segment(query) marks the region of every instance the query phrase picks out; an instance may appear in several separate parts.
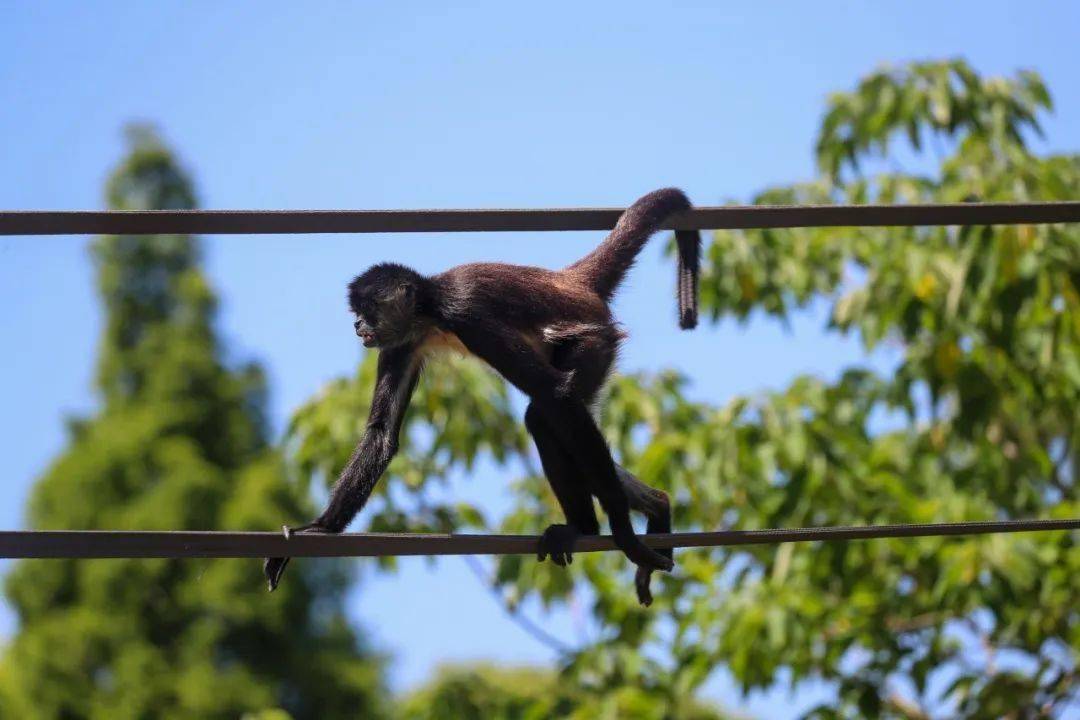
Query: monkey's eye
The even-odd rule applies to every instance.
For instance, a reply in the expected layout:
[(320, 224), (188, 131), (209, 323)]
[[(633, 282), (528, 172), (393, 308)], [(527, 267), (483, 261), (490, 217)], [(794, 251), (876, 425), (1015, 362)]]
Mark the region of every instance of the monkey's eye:
[(356, 315), (357, 320), (364, 322), (370, 325), (374, 325), (377, 319), (375, 309), (375, 307), (370, 304), (366, 304), (358, 310), (360, 311)]

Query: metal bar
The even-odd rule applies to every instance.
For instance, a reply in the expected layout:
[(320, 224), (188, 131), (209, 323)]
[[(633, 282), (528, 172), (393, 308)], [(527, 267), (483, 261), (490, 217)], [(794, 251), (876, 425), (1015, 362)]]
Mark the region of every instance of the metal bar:
[[(75, 211), (0, 211), (0, 235), (119, 234), (255, 234), (543, 231), (605, 230), (613, 227), (623, 208), (582, 208), (574, 209), (386, 210), (355, 211), (337, 210), (264, 211), (234, 210)], [(741, 206), (699, 207), (678, 215), (664, 226), (669, 229), (727, 229), (859, 226), (987, 225), (1080, 222), (1080, 202), (1062, 202), (801, 206)]]
[[(336, 535), (297, 534), (287, 539), (280, 533), (252, 532), (148, 531), (0, 531), (0, 558), (240, 558), (284, 556), (301, 557), (344, 557), (430, 555), (472, 555), (535, 554), (539, 536), (523, 535), (415, 534), (357, 533)], [(985, 521), (952, 523), (819, 527), (642, 535), (643, 542), (654, 548), (736, 546), (811, 541), (843, 541), (865, 539), (973, 535), (1058, 530), (1080, 530), (1080, 518), (1070, 519)], [(576, 549), (579, 553), (617, 549), (610, 536), (580, 537)]]

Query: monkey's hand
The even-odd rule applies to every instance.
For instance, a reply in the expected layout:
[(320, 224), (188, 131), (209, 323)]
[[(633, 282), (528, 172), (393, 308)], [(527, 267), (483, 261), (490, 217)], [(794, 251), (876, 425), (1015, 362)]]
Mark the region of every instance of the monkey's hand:
[(276, 558), (266, 558), (264, 561), (263, 570), (268, 582), (268, 590), (271, 592), (275, 590), (286, 567), (290, 560), (290, 557), (278, 557)]
[(572, 563), (572, 552), (580, 533), (577, 529), (572, 526), (563, 524), (553, 524), (546, 529), (539, 540), (537, 554), (537, 560), (542, 561), (549, 555), (555, 564), (562, 567)]
[[(289, 557), (280, 557), (276, 558), (265, 558), (263, 568), (264, 574), (268, 582), (268, 590), (271, 592), (275, 590), (290, 559)], [(310, 533), (319, 534), (331, 532), (318, 521), (294, 528), (283, 526), (282, 530), (287, 539), (295, 533)]]

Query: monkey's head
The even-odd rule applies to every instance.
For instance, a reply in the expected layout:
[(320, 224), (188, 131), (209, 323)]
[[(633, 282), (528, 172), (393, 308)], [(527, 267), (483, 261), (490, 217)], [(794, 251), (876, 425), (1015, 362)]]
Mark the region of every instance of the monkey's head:
[(383, 263), (372, 266), (348, 284), (348, 300), (350, 308), (355, 317), (354, 329), (366, 348), (380, 348), (393, 347), (415, 339), (424, 331), (426, 324), (420, 313), (420, 303), (424, 285), (424, 277), (407, 267), (390, 263)]

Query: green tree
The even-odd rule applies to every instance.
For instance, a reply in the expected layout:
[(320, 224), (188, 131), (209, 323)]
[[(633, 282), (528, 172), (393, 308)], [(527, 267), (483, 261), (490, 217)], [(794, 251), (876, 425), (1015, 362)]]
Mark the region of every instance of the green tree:
[[(714, 319), (768, 315), (782, 321), (814, 299), (832, 302), (831, 330), (860, 337), (868, 351), (890, 342), (901, 361), (887, 378), (866, 367), (850, 367), (834, 382), (803, 376), (781, 391), (733, 401), (723, 408), (688, 402), (677, 374), (621, 379), (613, 385), (604, 413), (605, 430), (627, 465), (675, 497), (678, 528), (751, 528), (1080, 515), (1077, 487), (1080, 389), (1080, 234), (1076, 226), (719, 231), (706, 249), (701, 301)], [(823, 677), (836, 683), (837, 701), (813, 712), (818, 717), (925, 717), (931, 709), (969, 718), (1053, 716), (1078, 699), (1080, 648), (1080, 554), (1075, 533), (1043, 533), (970, 539), (820, 543), (679, 553), (679, 571), (665, 580), (657, 610), (641, 613), (611, 580), (612, 558), (585, 559), (581, 572), (591, 581), (597, 618), (608, 630), (607, 647), (586, 647), (570, 661), (583, 677), (615, 689), (628, 676), (677, 690), (695, 689), (717, 665), (725, 665), (746, 690), (766, 687), (781, 678)], [(1063, 200), (1080, 197), (1080, 162), (1075, 154), (1038, 157), (1028, 146), (1051, 99), (1036, 75), (983, 79), (961, 61), (879, 70), (829, 101), (816, 147), (822, 178), (760, 192), (754, 203), (868, 203)], [(502, 578), (524, 592), (545, 592), (521, 558), (501, 562)], [(508, 521), (507, 528), (528, 528), (551, 504), (535, 495)], [(662, 648), (661, 661), (643, 661), (642, 648)], [(908, 138), (907, 152), (895, 150), (897, 137)], [(903, 162), (927, 169), (904, 172)]]
[[(888, 343), (900, 359), (895, 373), (877, 374), (870, 365), (847, 368), (835, 381), (799, 376), (785, 389), (716, 406), (686, 399), (686, 379), (674, 372), (616, 378), (602, 403), (601, 425), (622, 463), (672, 496), (678, 530), (1080, 516), (1080, 490), (1080, 228), (1045, 226), (717, 231), (703, 253), (702, 306), (711, 319), (787, 318), (813, 301), (831, 303), (830, 332), (857, 335), (869, 352)], [(564, 677), (578, 691), (603, 699), (633, 687), (664, 707), (667, 717), (687, 717), (696, 691), (717, 667), (726, 667), (746, 691), (815, 676), (834, 682), (837, 700), (815, 711), (817, 717), (924, 717), (932, 709), (960, 717), (1063, 715), (1067, 702), (1080, 702), (1080, 553), (1075, 532), (954, 539), (880, 540), (678, 552), (675, 574), (660, 576), (652, 609), (636, 605), (627, 562), (616, 553), (583, 555), (568, 572), (523, 556), (500, 559), (496, 579), (511, 606), (531, 595), (554, 605), (581, 591), (601, 628), (596, 641), (566, 655)], [(867, 203), (1059, 200), (1080, 198), (1080, 157), (1036, 154), (1031, 147), (1051, 97), (1036, 74), (983, 79), (961, 60), (883, 68), (830, 100), (815, 151), (822, 174), (812, 181), (764, 190), (755, 203)], [(511, 468), (524, 468), (515, 509), (495, 525), (508, 532), (536, 532), (560, 516), (498, 384), (466, 364), (459, 370), (434, 367), (406, 424), (411, 443), (393, 466), (372, 513), (376, 527), (450, 528), (481, 524), (480, 514), (426, 504), (427, 488), (490, 448)], [(373, 365), (368, 357), (356, 380), (340, 382), (298, 414), (292, 429), (303, 474), (326, 478), (345, 461), (364, 418)], [(403, 478), (422, 514), (404, 514), (398, 494), (386, 490)]]
[[(258, 562), (189, 560), (21, 561), (6, 578), (6, 592), (20, 624), (0, 663), (0, 716), (11, 718), (236, 718), (248, 712), (267, 717), (379, 717), (384, 690), (379, 659), (366, 650), (342, 617), (342, 595), (349, 578), (339, 563), (304, 562), (279, 593), (267, 594)], [(265, 529), (285, 518), (310, 514), (304, 494), (286, 481), (280, 455), (267, 445), (263, 371), (254, 363), (233, 371), (224, 365), (213, 325), (216, 299), (199, 268), (199, 243), (189, 235), (103, 236), (92, 244), (105, 320), (97, 375), (100, 409), (94, 417), (70, 422), (70, 443), (32, 490), (27, 525), (37, 529)], [(192, 208), (196, 203), (191, 182), (151, 130), (135, 128), (127, 155), (108, 181), (107, 202), (111, 209)]]

